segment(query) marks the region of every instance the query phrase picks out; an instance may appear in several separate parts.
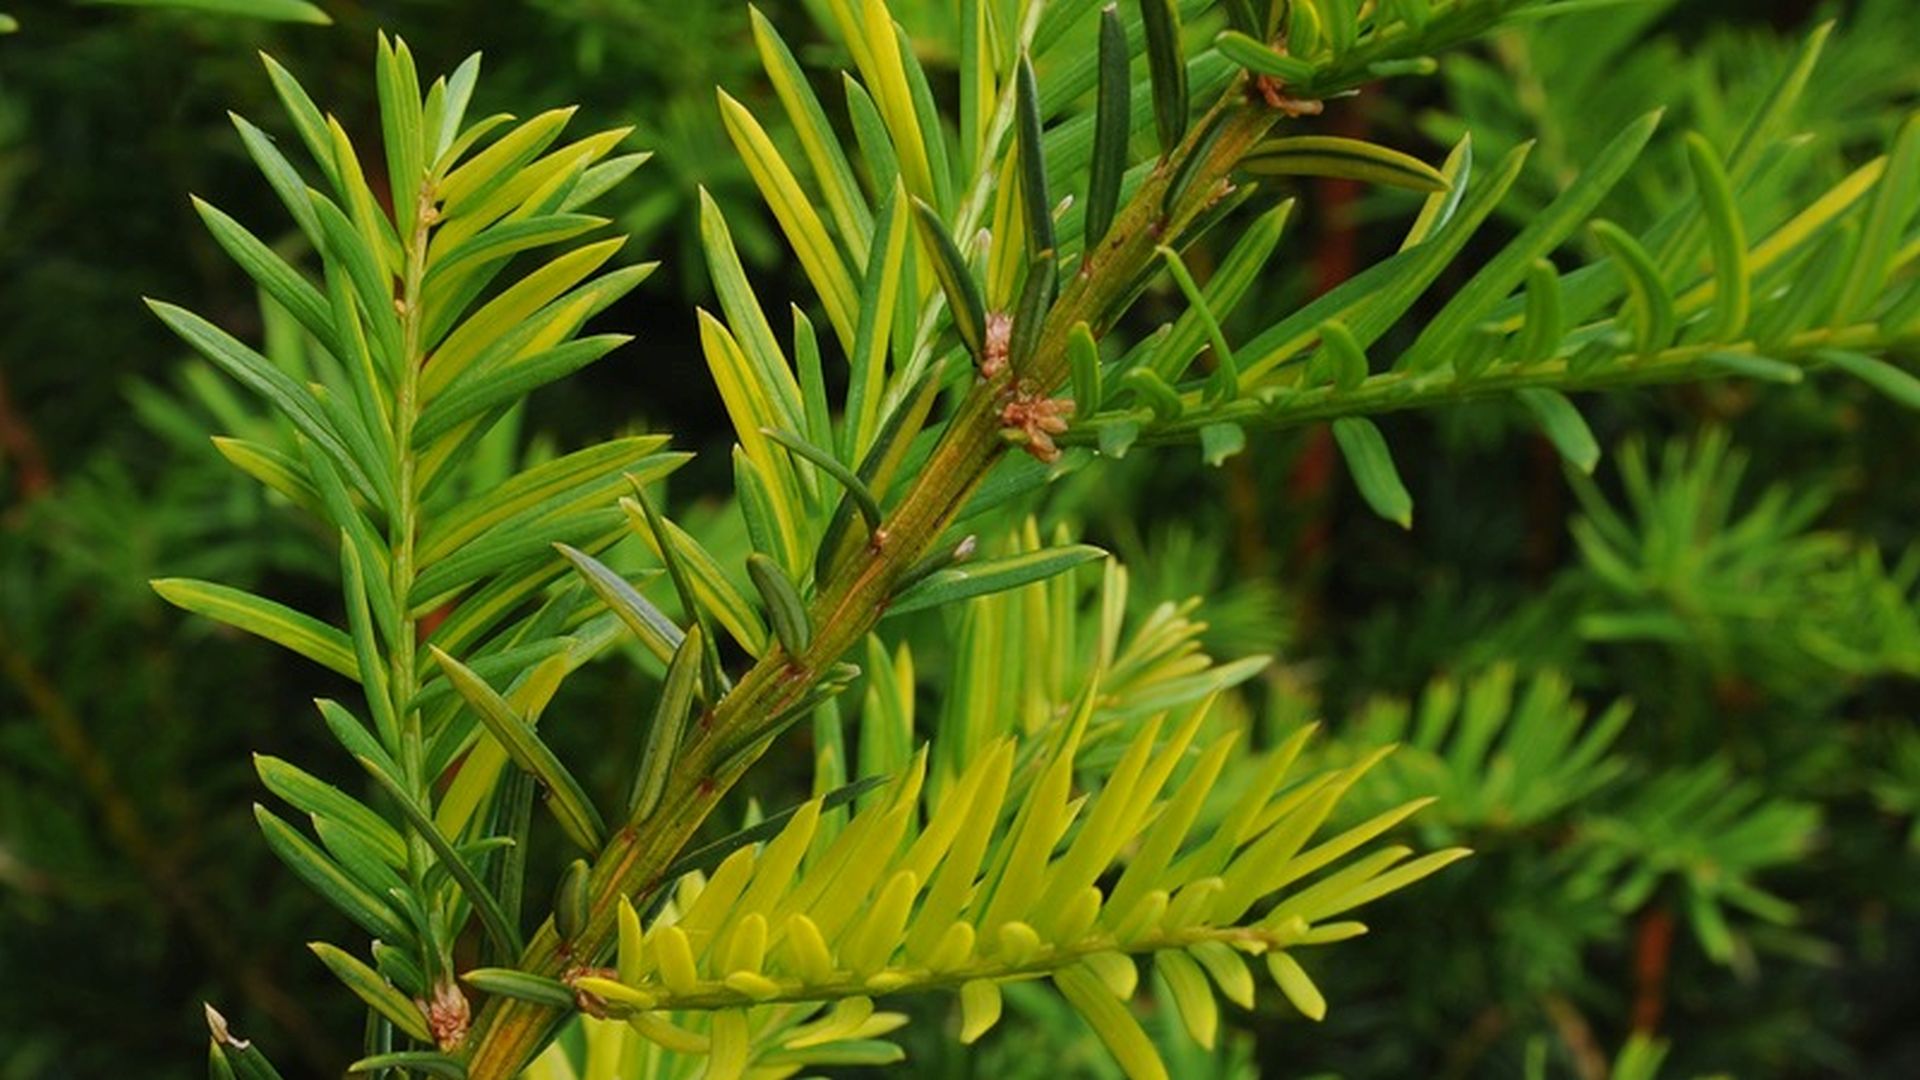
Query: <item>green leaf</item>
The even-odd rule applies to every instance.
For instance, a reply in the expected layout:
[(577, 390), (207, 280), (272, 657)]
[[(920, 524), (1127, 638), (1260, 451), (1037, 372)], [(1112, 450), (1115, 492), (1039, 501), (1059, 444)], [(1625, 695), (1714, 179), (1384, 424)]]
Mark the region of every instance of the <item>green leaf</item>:
[(1278, 78), (1293, 84), (1303, 84), (1311, 81), (1315, 71), (1314, 65), (1297, 57), (1280, 53), (1239, 30), (1226, 30), (1215, 38), (1216, 48), (1229, 59), (1254, 73)]
[[(677, 858), (661, 875), (663, 880), (676, 880), (688, 873), (710, 871), (735, 852), (750, 845), (773, 839), (783, 831), (806, 803), (788, 807), (746, 828), (738, 830), (686, 853)], [(892, 778), (887, 776), (871, 776), (839, 787), (819, 797), (820, 813), (830, 811), (853, 801), (888, 784)]]
[(1411, 498), (1399, 476), (1384, 438), (1372, 421), (1361, 417), (1347, 417), (1333, 421), (1333, 433), (1358, 490), (1376, 514), (1405, 528), (1411, 528), (1413, 507)]
[(341, 441), (314, 397), (275, 365), (222, 330), (188, 310), (157, 300), (147, 299), (148, 306), (183, 340), (242, 384), (260, 394), (285, 415), (301, 433), (325, 451), (369, 498), (378, 490)]
[(979, 170), (978, 158), (985, 151), (986, 129), (995, 108), (994, 86), (995, 69), (989, 21), (989, 4), (980, 0), (960, 0), (958, 13), (959, 29), (958, 55), (959, 95), (958, 120), (960, 154), (957, 166), (961, 176), (975, 176)]
[(266, 1057), (251, 1041), (238, 1038), (231, 1033), (227, 1020), (209, 1004), (203, 1007), (211, 1034), (210, 1047), (210, 1069), (213, 1075), (224, 1080), (235, 1078), (239, 1080), (282, 1080), (281, 1075)]
[(1510, 151), (1478, 185), (1450, 222), (1427, 241), (1377, 263), (1272, 326), (1242, 348), (1242, 353), (1258, 357), (1246, 365), (1246, 377), (1254, 380), (1294, 358), (1317, 337), (1317, 326), (1331, 318), (1341, 318), (1362, 344), (1370, 346), (1398, 321), (1443, 271), (1452, 265), (1473, 235), (1498, 206), (1528, 160), (1528, 145), (1524, 143)]
[(570, 562), (592, 590), (650, 652), (664, 662), (675, 655), (686, 635), (670, 619), (623, 578), (594, 557), (566, 544), (555, 544), (556, 549)]
[(1863, 229), (1861, 244), (1845, 281), (1833, 319), (1834, 326), (1843, 325), (1866, 312), (1881, 295), (1896, 254), (1905, 238), (1907, 226), (1920, 206), (1920, 113), (1907, 118), (1888, 156), (1885, 172), (1876, 189)]
[[(1521, 282), (1534, 261), (1549, 254), (1567, 238), (1620, 180), (1642, 151), (1661, 119), (1658, 110), (1636, 120), (1611, 141), (1571, 185), (1553, 203), (1533, 217), (1522, 233), (1483, 266), (1428, 324), (1412, 346), (1400, 356), (1395, 368), (1422, 372), (1444, 361), (1451, 349)], [(1423, 245), (1407, 254), (1413, 254), (1433, 245)]]
[(405, 842), (397, 831), (373, 810), (345, 793), (280, 758), (256, 753), (254, 761), (257, 774), (268, 789), (294, 807), (312, 816), (329, 818), (350, 830), (393, 867), (404, 867), (407, 856)]
[(979, 287), (955, 243), (935, 210), (923, 201), (915, 199), (913, 203), (915, 225), (936, 276), (946, 297), (952, 322), (963, 343), (978, 364), (985, 358), (985, 308)]
[(414, 941), (414, 936), (386, 903), (345, 871), (316, 845), (269, 810), (256, 804), (254, 814), (269, 847), (283, 863), (331, 904), (371, 934), (394, 945)]
[(571, 212), (590, 205), (632, 175), (639, 167), (653, 158), (651, 150), (621, 155), (592, 166), (582, 173), (576, 185), (558, 208), (563, 212)]
[(1629, 303), (1635, 335), (1635, 350), (1642, 355), (1659, 352), (1672, 343), (1677, 326), (1673, 296), (1651, 255), (1629, 234), (1612, 222), (1600, 220), (1591, 224), (1592, 234), (1620, 268), (1629, 285)]
[[(360, 324), (370, 329), (373, 355), (390, 380), (397, 372), (403, 360), (404, 346), (400, 322), (394, 311), (393, 277), (382, 267), (378, 252), (340, 208), (320, 193), (309, 191), (309, 198), (321, 231), (322, 251), (329, 264), (345, 272), (361, 313)], [(358, 332), (336, 322), (336, 338), (344, 344), (349, 340), (345, 335)]]
[[(519, 566), (513, 574), (499, 576), (462, 596), (449, 615), (428, 635), (428, 640), (450, 651), (466, 652), (475, 648), (494, 628), (566, 573), (567, 563), (560, 558)], [(582, 551), (601, 552), (625, 536), (628, 530), (623, 522), (612, 526), (605, 532), (577, 545)]]
[(620, 474), (630, 471), (650, 482), (674, 470), (691, 458), (689, 454), (656, 452), (667, 442), (666, 436), (633, 436), (609, 440), (543, 463), (474, 495), (443, 513), (434, 515), (422, 532), (416, 547), (416, 561), (428, 566), (492, 530), (526, 522), (561, 499), (586, 496), (624, 484)]
[(1290, 52), (1299, 57), (1311, 57), (1319, 51), (1324, 20), (1318, 9), (1318, 0), (1295, 0), (1287, 5), (1288, 27), (1286, 34)]
[[(400, 720), (392, 699), (385, 658), (377, 641), (363, 561), (350, 533), (343, 528), (340, 533), (340, 559), (343, 590), (360, 682), (382, 740), (389, 749), (400, 745)], [(383, 635), (390, 643), (397, 632), (397, 622), (385, 622)]]
[(861, 157), (866, 166), (868, 187), (876, 203), (891, 188), (896, 180), (904, 178), (885, 120), (881, 117), (879, 107), (858, 80), (843, 71), (842, 88), (849, 119)]
[(1102, 371), (1098, 346), (1088, 325), (1083, 321), (1075, 324), (1069, 334), (1067, 347), (1073, 396), (1078, 412), (1085, 417), (1100, 410), (1103, 398)]
[(1195, 316), (1205, 330), (1213, 351), (1216, 368), (1211, 380), (1212, 396), (1215, 400), (1230, 400), (1239, 393), (1239, 372), (1233, 353), (1205, 296), (1188, 272), (1177, 252), (1161, 244), (1156, 250)]
[(608, 353), (632, 340), (631, 334), (603, 334), (586, 337), (513, 362), (498, 369), (460, 381), (432, 401), (420, 415), (412, 432), (416, 445), (428, 445), (458, 425), (499, 406), (516, 402), (537, 388), (567, 376), (604, 357)]
[(997, 1024), (1002, 1014), (1003, 998), (998, 984), (988, 979), (973, 979), (961, 986), (962, 1022), (959, 1038), (963, 1045), (970, 1045), (976, 1042)]
[[(703, 192), (701, 200), (701, 236), (715, 290), (727, 320), (725, 325), (704, 312), (699, 313), (702, 349), (743, 448), (766, 470), (775, 460), (757, 434), (759, 426), (799, 427), (805, 412), (799, 388), (779, 349), (771, 328), (751, 290), (719, 208)], [(845, 310), (830, 304), (827, 310), (842, 347), (852, 353), (857, 327), (857, 298), (849, 298)]]
[(789, 432), (763, 427), (762, 434), (820, 468), (844, 488), (867, 524), (870, 534), (881, 528), (884, 516), (877, 499), (862, 479), (827, 451)]
[(591, 869), (586, 859), (576, 858), (564, 869), (560, 883), (556, 890), (553, 911), (554, 928), (561, 941), (569, 943), (576, 941), (590, 918), (590, 901), (588, 890)]
[(730, 451), (736, 499), (752, 550), (771, 556), (775, 562), (797, 576), (805, 563), (799, 535), (785, 528), (760, 469), (736, 443)]
[(1023, 371), (1044, 330), (1047, 316), (1057, 295), (1058, 267), (1050, 252), (1039, 252), (1027, 268), (1027, 276), (1012, 315), (1012, 327), (1008, 361), (1015, 372)]
[(953, 180), (946, 139), (938, 106), (914, 41), (903, 27), (896, 22), (894, 28), (896, 50), (901, 59), (910, 93), (912, 112), (918, 123), (919, 139), (928, 156), (932, 182), (931, 204), (946, 214), (953, 209)]
[(413, 1070), (429, 1076), (445, 1078), (449, 1080), (465, 1080), (467, 1074), (465, 1065), (457, 1059), (446, 1054), (427, 1051), (399, 1051), (368, 1056), (350, 1064), (346, 1070), (350, 1073), (383, 1073), (389, 1070)]
[(489, 936), (503, 955), (519, 955), (523, 946), (518, 932), (497, 899), (438, 827), (430, 813), (392, 776), (374, 760), (363, 757), (358, 760), (364, 769), (393, 797), (409, 824), (433, 851), (439, 863), (457, 884), (475, 911)]
[(1793, 364), (1746, 352), (1719, 351), (1708, 353), (1699, 362), (1709, 368), (1737, 376), (1787, 385), (1797, 384), (1803, 380), (1804, 374), (1801, 368)]
[(417, 576), (407, 601), (409, 611), (420, 614), (470, 585), (497, 574), (512, 578), (550, 561), (550, 548), (553, 543), (567, 543), (584, 547), (618, 529), (622, 516), (621, 510), (595, 505), (548, 520), (535, 521), (516, 529), (494, 530), (427, 568)]
[(442, 110), (437, 114), (437, 124), (427, 133), (432, 139), (430, 154), (436, 173), (440, 161), (457, 139), (462, 129), (473, 90), (478, 80), (482, 59), (480, 53), (474, 52), (462, 61), (447, 81)]
[(1117, 10), (1110, 5), (1102, 11), (1098, 51), (1099, 75), (1096, 104), (1094, 140), (1088, 180), (1088, 196), (1084, 219), (1083, 259), (1090, 259), (1111, 226), (1119, 201), (1122, 181), (1126, 170), (1128, 143), (1131, 130), (1131, 80), (1130, 57), (1125, 34)]
[(1217, 422), (1204, 425), (1199, 429), (1199, 440), (1203, 460), (1209, 465), (1218, 466), (1230, 457), (1243, 451), (1246, 443), (1245, 431), (1239, 424), (1231, 422)]
[(465, 972), (461, 977), (462, 981), (482, 992), (526, 1001), (552, 1008), (572, 1011), (577, 1004), (573, 991), (560, 981), (516, 970), (493, 968), (479, 968)]
[(1353, 46), (1358, 36), (1357, 11), (1358, 3), (1354, 0), (1315, 0), (1315, 6), (1320, 9), (1324, 19), (1324, 28), (1333, 54), (1336, 59), (1343, 57)]
[(886, 614), (895, 615), (948, 604), (1013, 588), (1048, 578), (1105, 556), (1106, 552), (1090, 545), (1078, 544), (1039, 550), (1001, 558), (976, 561), (936, 571), (894, 598), (888, 605)]
[(1559, 274), (1551, 262), (1543, 258), (1535, 260), (1528, 270), (1525, 290), (1526, 306), (1520, 339), (1515, 348), (1515, 359), (1522, 364), (1536, 363), (1552, 357), (1564, 335), (1564, 310)]
[(672, 654), (650, 726), (629, 800), (628, 821), (641, 822), (649, 818), (657, 808), (667, 786), (699, 684), (699, 674), (704, 648), (701, 629), (697, 624), (691, 627)]
[(1038, 91), (1030, 59), (1023, 54), (1016, 69), (1017, 157), (1020, 169), (1021, 201), (1024, 211), (1028, 250), (1037, 257), (1054, 249), (1053, 206), (1048, 189)]
[[(622, 501), (622, 511), (664, 564), (688, 612), (704, 622), (710, 613), (750, 655), (757, 657), (766, 649), (767, 633), (758, 616), (705, 547), (678, 525), (660, 515), (638, 484), (634, 484), (633, 497)], [(709, 637), (708, 645), (713, 667), (707, 673), (709, 686), (724, 689), (714, 641)]]
[(1291, 136), (1267, 139), (1256, 145), (1241, 161), (1241, 167), (1255, 175), (1298, 175), (1349, 179), (1429, 193), (1446, 191), (1449, 185), (1444, 175), (1437, 169), (1405, 153), (1362, 140), (1333, 136)]
[(87, 0), (88, 3), (112, 6), (166, 8), (215, 15), (304, 23), (314, 25), (331, 25), (332, 20), (324, 10), (306, 0)]
[(1177, 419), (1185, 409), (1179, 394), (1153, 369), (1148, 367), (1135, 367), (1125, 371), (1119, 380), (1123, 389), (1130, 389), (1153, 410), (1156, 419), (1163, 421)]
[(803, 396), (805, 421), (804, 432), (813, 443), (829, 446), (833, 444), (833, 424), (818, 338), (812, 323), (797, 304), (792, 306), (796, 364)]
[(419, 78), (413, 55), (404, 41), (381, 33), (378, 37), (376, 87), (394, 220), (400, 234), (410, 236), (415, 232), (426, 175), (428, 151)]
[(1536, 387), (1519, 389), (1516, 394), (1563, 458), (1583, 473), (1591, 475), (1600, 458), (1600, 450), (1594, 437), (1578, 410), (1564, 394), (1548, 388)]
[(483, 724), (518, 765), (547, 788), (547, 805), (572, 840), (587, 852), (598, 852), (605, 841), (605, 824), (577, 780), (505, 699), (470, 669), (431, 644), (427, 648)]
[(775, 561), (758, 551), (747, 557), (748, 574), (761, 595), (768, 614), (768, 620), (788, 657), (797, 658), (803, 655), (812, 638), (811, 626), (805, 606), (792, 582)]
[[(1228, 317), (1248, 294), (1254, 283), (1260, 278), (1288, 223), (1295, 201), (1287, 198), (1257, 218), (1241, 235), (1225, 258), (1213, 271), (1204, 290), (1208, 308), (1222, 319)], [(1163, 343), (1154, 346), (1147, 362), (1164, 380), (1179, 380), (1198, 355), (1207, 332), (1198, 310), (1190, 306), (1175, 322)]]
[(239, 134), (249, 154), (310, 243), (317, 249), (322, 245), (322, 235), (305, 180), (278, 148), (271, 137), (238, 114), (229, 113), (229, 117)]
[(261, 287), (264, 291), (296, 318), (327, 350), (338, 356), (343, 353), (337, 341), (329, 303), (311, 283), (235, 220), (196, 196), (192, 201), (195, 209), (219, 244)]
[(1700, 134), (1690, 132), (1685, 140), (1688, 160), (1708, 225), (1715, 274), (1714, 317), (1705, 334), (1707, 340), (1736, 341), (1746, 327), (1751, 309), (1751, 269), (1745, 233), (1725, 169), (1709, 143)]
[(1785, 296), (1771, 299), (1756, 312), (1752, 334), (1754, 340), (1767, 346), (1786, 341), (1794, 335), (1824, 323), (1835, 303), (1844, 283), (1860, 238), (1858, 222), (1846, 220), (1825, 234), (1798, 268)]
[[(579, 324), (581, 313), (597, 307), (608, 279), (575, 289), (624, 245), (624, 238), (615, 237), (583, 245), (558, 256), (510, 286), (444, 336), (420, 376), (419, 390), (424, 400), (430, 400), (475, 366), (490, 368), (489, 358), (510, 358), (531, 345), (534, 335), (556, 324), (567, 327)], [(642, 274), (633, 267), (617, 273)]]
[[(209, 1080), (237, 1080), (234, 1068), (227, 1058), (226, 1049), (217, 1038), (209, 1040)], [(0, 15), (0, 33), (11, 33), (18, 29), (10, 16)]]
[(1819, 358), (1866, 383), (1895, 402), (1908, 408), (1920, 409), (1920, 380), (1906, 371), (1882, 360), (1862, 354), (1840, 350), (1826, 350), (1817, 354)]
[(1141, 0), (1141, 13), (1144, 30), (1156, 130), (1163, 159), (1170, 156), (1186, 133), (1189, 109), (1186, 65), (1181, 40), (1181, 22), (1177, 0)]
[(1352, 392), (1364, 382), (1369, 372), (1369, 363), (1365, 351), (1344, 323), (1338, 320), (1330, 320), (1319, 328), (1322, 344), (1308, 363), (1308, 377), (1317, 383), (1330, 383), (1341, 393)]
[(372, 761), (390, 776), (400, 776), (400, 771), (390, 756), (364, 724), (346, 708), (329, 699), (316, 699), (315, 704), (328, 728), (337, 740), (351, 755)]
[[(1161, 200), (1162, 213), (1170, 217), (1188, 203), (1194, 181), (1202, 174), (1204, 165), (1212, 158), (1213, 150), (1225, 129), (1227, 113), (1215, 112), (1210, 118), (1181, 159), (1166, 188)], [(1201, 206), (1213, 205), (1214, 211), (1233, 205), (1231, 200), (1213, 198), (1212, 194), (1205, 194), (1198, 201)], [(1185, 247), (1185, 237), (1205, 231), (1199, 225), (1189, 225), (1188, 231), (1172, 238), (1172, 247)], [(1201, 223), (1209, 219), (1204, 211), (1197, 219)]]
[(865, 455), (880, 423), (894, 320), (909, 270), (910, 206), (905, 188), (896, 181), (879, 214), (866, 276), (860, 291), (858, 316), (853, 350), (849, 358), (849, 375), (840, 452), (846, 460), (855, 462)]
[(1454, 361), (1454, 373), (1457, 380), (1463, 385), (1480, 377), (1499, 358), (1499, 354), (1506, 341), (1506, 335), (1497, 322), (1489, 321), (1474, 328), (1468, 335), (1468, 339), (1460, 348)]
[(419, 1008), (375, 970), (339, 948), (324, 942), (311, 942), (308, 947), (348, 988), (407, 1035), (419, 1041), (432, 1043), (433, 1037)]
[(171, 604), (264, 638), (350, 678), (359, 678), (351, 640), (345, 632), (269, 599), (223, 585), (186, 578), (167, 578), (150, 581), (151, 587)]
[(339, 171), (334, 159), (334, 141), (323, 115), (292, 74), (269, 55), (262, 53), (261, 58), (276, 92), (295, 129), (316, 165), (331, 184), (339, 186)]
[(1472, 173), (1473, 156), (1471, 134), (1462, 136), (1449, 153), (1440, 170), (1448, 186), (1446, 190), (1432, 193), (1423, 202), (1420, 211), (1401, 244), (1402, 251), (1422, 244), (1447, 224), (1465, 199), (1467, 186)]

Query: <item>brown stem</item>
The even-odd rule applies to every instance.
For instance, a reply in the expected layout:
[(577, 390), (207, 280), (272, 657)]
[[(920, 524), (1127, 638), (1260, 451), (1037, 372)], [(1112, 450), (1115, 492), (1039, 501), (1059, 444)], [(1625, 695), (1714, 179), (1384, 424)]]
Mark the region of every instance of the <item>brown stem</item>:
[(4, 375), (0, 373), (0, 454), (13, 458), (20, 506), (24, 506), (51, 488), (54, 477), (33, 427), (14, 407)]
[(1635, 1032), (1650, 1035), (1657, 1031), (1664, 1011), (1665, 988), (1674, 931), (1674, 916), (1664, 907), (1656, 906), (1648, 909), (1642, 915), (1635, 932), (1634, 967), (1634, 994), (1632, 1012), (1632, 1024)]
[(1589, 1023), (1568, 998), (1558, 994), (1549, 994), (1543, 1001), (1543, 1008), (1568, 1052), (1579, 1080), (1606, 1080), (1609, 1070), (1607, 1057), (1598, 1044)]

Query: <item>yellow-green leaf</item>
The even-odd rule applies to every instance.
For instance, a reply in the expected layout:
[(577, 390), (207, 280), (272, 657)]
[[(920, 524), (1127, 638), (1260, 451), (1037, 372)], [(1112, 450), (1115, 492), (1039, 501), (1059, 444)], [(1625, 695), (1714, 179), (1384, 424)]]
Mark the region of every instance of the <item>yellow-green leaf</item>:
[(1113, 997), (1097, 977), (1077, 966), (1055, 971), (1052, 978), (1064, 997), (1087, 1022), (1131, 1080), (1168, 1080), (1167, 1071), (1151, 1041), (1124, 1005)]
[(1243, 169), (1256, 175), (1299, 175), (1350, 179), (1425, 192), (1448, 191), (1448, 180), (1439, 170), (1405, 153), (1365, 141), (1335, 136), (1288, 136), (1263, 140), (1241, 162)]
[(420, 1009), (369, 966), (335, 946), (324, 942), (311, 942), (308, 947), (345, 985), (370, 1006), (415, 1040), (432, 1043), (433, 1038)]
[(269, 599), (223, 585), (186, 578), (164, 578), (149, 583), (160, 596), (176, 606), (264, 638), (350, 678), (360, 677), (351, 641), (345, 632)]
[(857, 291), (845, 265), (806, 193), (757, 121), (746, 108), (723, 91), (717, 91), (723, 123), (769, 207), (792, 246), (802, 268), (817, 291), (836, 330), (852, 324), (857, 304)]

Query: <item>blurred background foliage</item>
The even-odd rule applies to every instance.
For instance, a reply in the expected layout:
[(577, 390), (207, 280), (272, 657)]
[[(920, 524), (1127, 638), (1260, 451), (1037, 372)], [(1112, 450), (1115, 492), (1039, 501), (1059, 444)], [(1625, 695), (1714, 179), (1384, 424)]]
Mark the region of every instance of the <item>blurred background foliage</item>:
[[(1405, 534), (1374, 517), (1347, 484), (1324, 431), (1257, 435), (1220, 469), (1173, 452), (1067, 478), (1036, 511), (1127, 561), (1132, 620), (1185, 619), (1208, 655), (1279, 659), (1236, 693), (1269, 736), (1323, 717), (1335, 759), (1388, 739), (1405, 745), (1353, 803), (1354, 815), (1423, 793), (1443, 800), (1417, 822), (1426, 842), (1471, 844), (1479, 857), (1380, 910), (1338, 968), (1312, 972), (1337, 1005), (1318, 1029), (1266, 1001), (1211, 1058), (1176, 1037), (1163, 1046), (1176, 1076), (1920, 1076), (1920, 919), (1919, 551), (1910, 546), (1920, 507), (1911, 416), (1848, 381), (1756, 391), (1741, 382), (1642, 392), (1582, 403), (1608, 456), (1592, 478), (1571, 475), (1510, 405), (1480, 405), (1386, 422), (1422, 518)], [(270, 211), (223, 113), (277, 116), (254, 52), (267, 49), (322, 94), (355, 135), (378, 128), (365, 62), (376, 27), (404, 34), (430, 71), (484, 50), (483, 112), (582, 103), (588, 127), (635, 124), (631, 143), (657, 155), (611, 203), (637, 251), (667, 266), (604, 320), (641, 336), (621, 357), (539, 397), (520, 429), (574, 447), (632, 427), (666, 430), (703, 456), (679, 474), (672, 494), (686, 524), (724, 550), (727, 428), (698, 356), (691, 310), (709, 291), (692, 224), (700, 186), (720, 201), (769, 308), (805, 291), (715, 121), (713, 86), (764, 104), (744, 5), (716, 0), (319, 0), (333, 24), (223, 17), (165, 7), (15, 0), (0, 27), (0, 1036), (0, 1078), (198, 1075), (198, 1002), (212, 997), (303, 1075), (334, 1075), (355, 1014), (296, 943), (340, 928), (315, 896), (289, 882), (253, 832), (251, 751), (326, 762), (304, 699), (329, 690), (294, 659), (166, 612), (144, 582), (163, 573), (215, 578), (324, 611), (329, 554), (232, 475), (198, 430), (246, 430), (250, 412), (138, 305), (148, 292), (187, 296), (243, 338), (263, 330), (256, 294), (194, 221), (185, 190), (253, 219)], [(1833, 183), (1920, 98), (1920, 6), (1906, 0), (1829, 4), (1653, 0), (1512, 31), (1447, 62), (1437, 78), (1335, 103), (1323, 124), (1431, 157), (1467, 129), (1483, 156), (1536, 137), (1541, 148), (1505, 210), (1520, 221), (1630, 118), (1658, 104), (1723, 146), (1816, 23), (1840, 19), (1798, 126), (1824, 134), (1809, 182)], [(1298, 301), (1392, 248), (1410, 201), (1328, 180), (1304, 186), (1301, 221), (1244, 311)], [(974, 1049), (908, 1029), (917, 1072), (954, 1077), (1118, 1075), (1057, 998), (1009, 992), (1012, 1021)], [(1650, 180), (1618, 189), (1603, 214), (1638, 229), (1685, 192), (1678, 135), (1651, 151)], [(624, 716), (646, 699), (636, 667), (610, 663), (570, 682), (559, 710)], [(943, 95), (953, 88), (948, 8), (896, 3)], [(934, 686), (964, 648), (933, 632), (915, 634), (915, 659)], [(760, 6), (804, 52), (813, 0), (771, 0)], [(809, 784), (806, 755), (792, 755), (789, 789)]]

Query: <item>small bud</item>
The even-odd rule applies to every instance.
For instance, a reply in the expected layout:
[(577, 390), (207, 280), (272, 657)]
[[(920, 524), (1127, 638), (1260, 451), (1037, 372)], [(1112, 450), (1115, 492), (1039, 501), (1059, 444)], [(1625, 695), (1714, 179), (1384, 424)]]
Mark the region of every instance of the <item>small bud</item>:
[(1002, 409), (1001, 421), (1006, 434), (1015, 441), (1021, 443), (1028, 453), (1041, 462), (1050, 464), (1059, 459), (1060, 451), (1052, 439), (1053, 435), (1066, 432), (1068, 425), (1067, 419), (1074, 414), (1075, 404), (1072, 400), (1048, 398), (1024, 386)]
[(430, 1031), (437, 1046), (445, 1051), (459, 1046), (465, 1039), (469, 1029), (470, 1009), (467, 999), (456, 984), (450, 981), (436, 983), (431, 1001), (425, 1004), (424, 1010)]
[(236, 1038), (232, 1035), (226, 1018), (209, 1003), (203, 1003), (207, 1023), (212, 1036), (216, 1042), (241, 1050), (247, 1049), (251, 1045), (249, 1041)]
[(1006, 370), (1009, 358), (1013, 327), (1012, 317), (1004, 312), (992, 312), (987, 315), (984, 353), (980, 372), (983, 377), (990, 380), (997, 377)]

